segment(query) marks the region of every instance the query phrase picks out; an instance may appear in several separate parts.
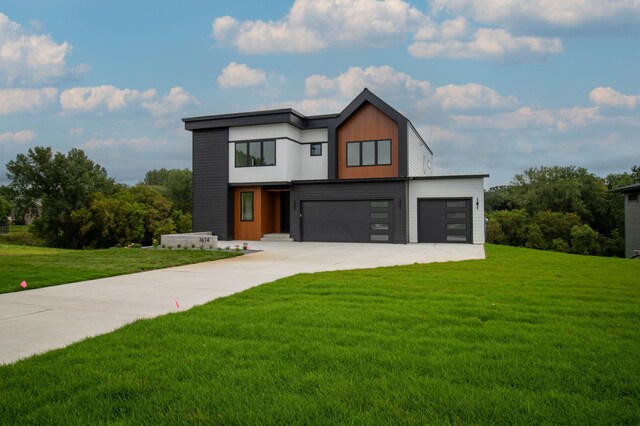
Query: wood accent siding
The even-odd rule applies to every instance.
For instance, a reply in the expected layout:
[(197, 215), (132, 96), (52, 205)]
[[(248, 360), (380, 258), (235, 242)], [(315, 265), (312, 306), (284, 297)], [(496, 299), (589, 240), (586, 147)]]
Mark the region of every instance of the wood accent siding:
[[(373, 178), (398, 177), (399, 152), (398, 141), (398, 124), (381, 111), (369, 103), (365, 103), (338, 129), (338, 179)], [(388, 139), (392, 140), (391, 159), (391, 165), (347, 167), (347, 142), (378, 140)]]
[[(262, 187), (256, 186), (252, 187), (238, 187), (234, 188), (234, 204), (235, 208), (234, 221), (234, 232), (236, 240), (260, 240), (263, 235), (280, 231), (280, 206), (279, 208), (280, 197), (279, 192), (269, 191)], [(253, 192), (253, 221), (242, 221), (240, 204), (241, 202), (241, 192)]]

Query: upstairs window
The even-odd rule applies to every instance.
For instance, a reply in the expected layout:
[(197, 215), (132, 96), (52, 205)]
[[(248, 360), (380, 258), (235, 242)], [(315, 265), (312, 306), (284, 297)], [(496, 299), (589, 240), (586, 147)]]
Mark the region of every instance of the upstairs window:
[(311, 144), (310, 145), (310, 156), (321, 156), (322, 154), (322, 144), (320, 143), (313, 143)]
[(235, 143), (235, 167), (272, 166), (276, 164), (276, 154), (275, 143), (274, 139), (269, 141), (239, 142)]
[(389, 165), (391, 164), (391, 140), (385, 140), (366, 141), (356, 142), (347, 142), (347, 166), (366, 166)]

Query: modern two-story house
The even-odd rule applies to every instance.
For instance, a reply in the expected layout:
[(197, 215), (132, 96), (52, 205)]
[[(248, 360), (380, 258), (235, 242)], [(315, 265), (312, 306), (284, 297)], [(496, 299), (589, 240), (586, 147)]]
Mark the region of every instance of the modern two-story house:
[(259, 240), (266, 234), (283, 233), (298, 241), (403, 243), (484, 243), (484, 175), (433, 176), (433, 152), (408, 119), (365, 88), (341, 113), (306, 117), (292, 109), (284, 109), (184, 118), (185, 128), (193, 133), (193, 231), (210, 231), (221, 240)]

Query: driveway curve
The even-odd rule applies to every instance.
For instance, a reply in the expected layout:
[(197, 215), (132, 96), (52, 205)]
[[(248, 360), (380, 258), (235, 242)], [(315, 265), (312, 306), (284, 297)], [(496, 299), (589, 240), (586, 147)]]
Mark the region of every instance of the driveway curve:
[[(149, 318), (186, 309), (294, 274), (423, 263), (482, 259), (486, 256), (482, 245), (440, 244), (415, 244), (401, 245), (379, 244), (287, 242), (254, 242), (250, 248), (263, 251), (234, 258), (81, 282), (0, 295), (0, 364), (10, 363), (36, 354), (63, 347), (80, 340), (112, 331), (138, 319)], [(222, 242), (231, 246), (243, 242)]]

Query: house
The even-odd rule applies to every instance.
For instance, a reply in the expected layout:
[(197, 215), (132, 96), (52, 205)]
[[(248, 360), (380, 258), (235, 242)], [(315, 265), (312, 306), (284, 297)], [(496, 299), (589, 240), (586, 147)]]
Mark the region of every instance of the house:
[(283, 233), (298, 241), (405, 243), (484, 243), (484, 175), (433, 176), (433, 153), (408, 119), (365, 88), (341, 113), (306, 117), (292, 109), (284, 109), (184, 118), (185, 129), (192, 132), (193, 178), (193, 231), (210, 231), (221, 240), (259, 240), (268, 234)]
[(622, 192), (624, 196), (625, 224), (625, 257), (630, 258), (640, 256), (640, 204), (638, 200), (640, 192), (640, 183), (612, 189), (611, 192)]

